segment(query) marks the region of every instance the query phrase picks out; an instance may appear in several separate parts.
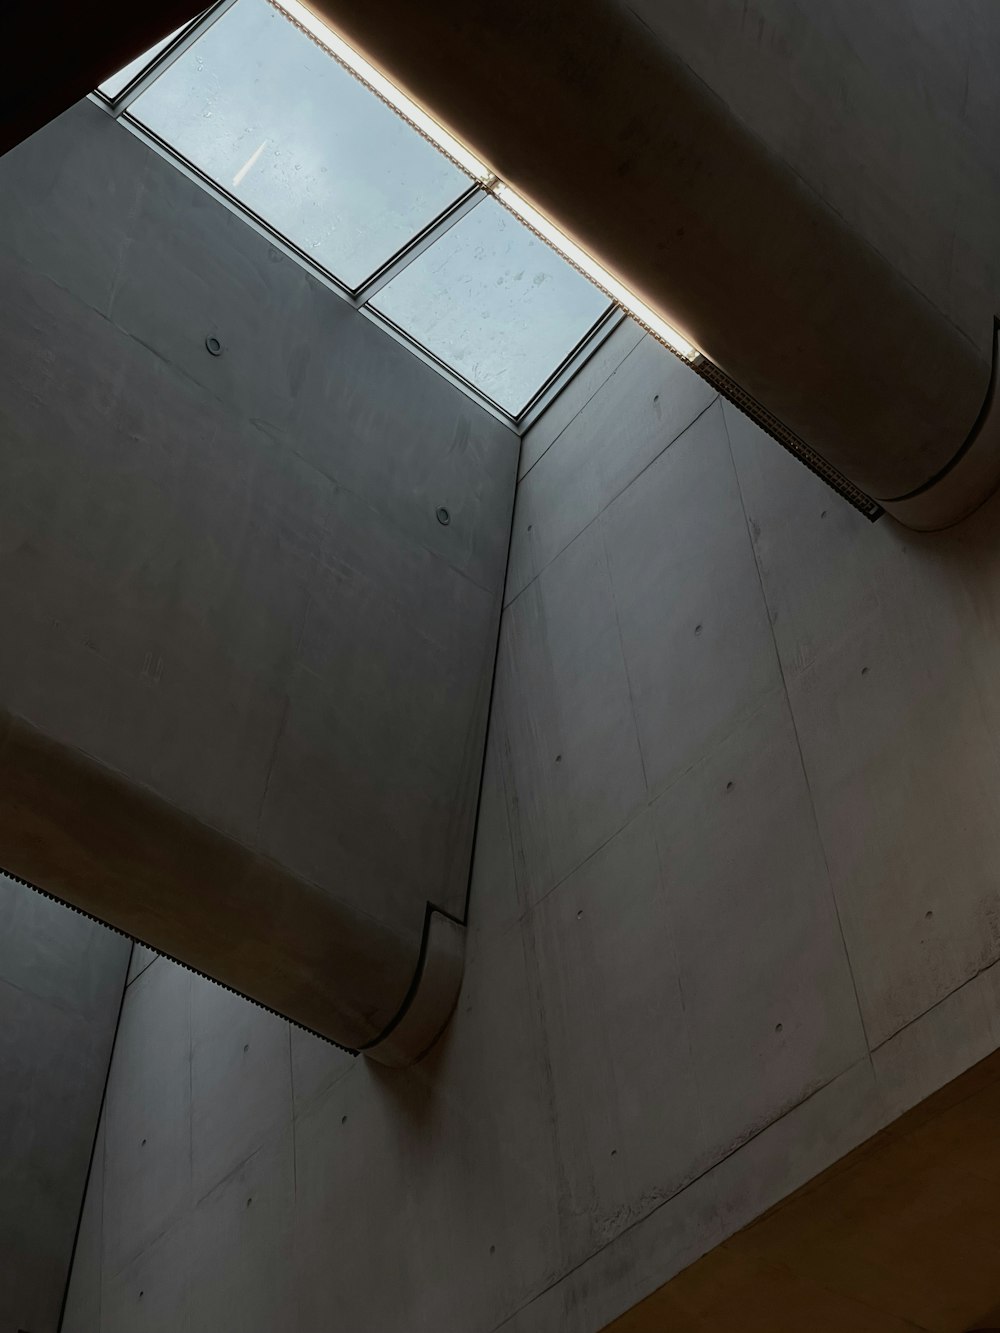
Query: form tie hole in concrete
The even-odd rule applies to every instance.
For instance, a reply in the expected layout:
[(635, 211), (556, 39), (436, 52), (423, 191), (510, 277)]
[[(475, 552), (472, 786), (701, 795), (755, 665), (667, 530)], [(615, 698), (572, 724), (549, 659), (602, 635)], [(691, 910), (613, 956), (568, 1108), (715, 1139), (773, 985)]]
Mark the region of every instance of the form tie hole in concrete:
[(702, 624), (698, 623), (695, 627), (694, 632), (696, 636), (700, 636), (702, 634), (703, 628)]
[(827, 510), (823, 510), (820, 515), (821, 519), (825, 519), (827, 516)]
[(246, 1205), (248, 1209), (252, 1204), (253, 1200), (252, 1196), (247, 1198)]
[(147, 1140), (148, 1139), (144, 1138), (141, 1141), (141, 1147), (145, 1147), (147, 1144)]
[(616, 1158), (617, 1156), (617, 1149), (612, 1149), (610, 1154), (612, 1159)]
[(213, 335), (206, 336), (205, 345), (210, 354), (216, 357), (222, 355), (222, 345), (220, 340)]
[(138, 1299), (142, 1300), (144, 1296), (144, 1292), (145, 1291), (141, 1290), (138, 1294)]
[(243, 1048), (243, 1052), (244, 1054), (248, 1053), (249, 1049), (249, 1044), (244, 1044)]
[(861, 670), (862, 677), (868, 676), (869, 671), (868, 666), (864, 666)]
[(489, 1250), (490, 1255), (494, 1255), (496, 1249), (495, 1245), (490, 1245)]
[(555, 763), (560, 764), (562, 761), (562, 754), (560, 753), (555, 756)]
[(726, 783), (726, 791), (729, 792), (733, 790), (735, 783), (731, 780)]
[(341, 1120), (341, 1124), (344, 1125), (347, 1123), (348, 1118), (346, 1114), (342, 1116)]
[(659, 394), (655, 394), (653, 401), (658, 403), (659, 399)]
[(576, 914), (578, 920), (582, 918), (584, 914), (582, 909), (579, 909)]
[(450, 524), (450, 511), (445, 507), (441, 506), (436, 509), (436, 516), (437, 520), (441, 525), (446, 526)]
[(775, 1027), (775, 1033), (780, 1035), (783, 1031), (783, 1024), (778, 1022)]
[(928, 910), (925, 914), (925, 919), (929, 921), (933, 919), (934, 914), (932, 910)]

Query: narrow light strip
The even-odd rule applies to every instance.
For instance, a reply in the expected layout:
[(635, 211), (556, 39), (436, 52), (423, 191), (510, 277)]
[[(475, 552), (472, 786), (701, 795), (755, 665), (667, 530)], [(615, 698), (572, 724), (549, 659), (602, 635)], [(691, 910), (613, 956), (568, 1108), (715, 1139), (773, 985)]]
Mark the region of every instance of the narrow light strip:
[(491, 181), (494, 175), (487, 166), (387, 79), (373, 66), (298, 0), (270, 0), (274, 7), (284, 12), (379, 96), (416, 127), (419, 132), (434, 143), (475, 179), (483, 183)]
[(495, 197), (601, 288), (629, 314), (683, 359), (693, 361), (699, 356), (698, 350), (659, 315), (639, 299), (601, 265), (572, 241), (509, 186), (501, 183), (493, 192)]

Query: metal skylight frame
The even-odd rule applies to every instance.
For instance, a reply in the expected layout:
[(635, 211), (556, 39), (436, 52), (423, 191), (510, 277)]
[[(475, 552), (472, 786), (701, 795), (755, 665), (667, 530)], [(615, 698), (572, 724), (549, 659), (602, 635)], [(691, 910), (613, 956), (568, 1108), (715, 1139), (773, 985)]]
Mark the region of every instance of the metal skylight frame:
[[(480, 182), (470, 175), (468, 189), (399, 248), (357, 287), (353, 289), (224, 187), (129, 113), (129, 107), (238, 0), (220, 0), (194, 19), (112, 99), (98, 89), (91, 98), (122, 125), (305, 268), (322, 283), (393, 337), (518, 435), (522, 435), (624, 319), (626, 313), (611, 297), (609, 307), (550, 373), (518, 413), (510, 412), (399, 326), (368, 304), (371, 298), (479, 204), (494, 196), (499, 182), (494, 176)], [(467, 175), (470, 169), (441, 148)], [(272, 6), (287, 18), (285, 7), (279, 3)], [(356, 70), (343, 66), (368, 87)], [(412, 124), (408, 117), (393, 106), (394, 111)]]

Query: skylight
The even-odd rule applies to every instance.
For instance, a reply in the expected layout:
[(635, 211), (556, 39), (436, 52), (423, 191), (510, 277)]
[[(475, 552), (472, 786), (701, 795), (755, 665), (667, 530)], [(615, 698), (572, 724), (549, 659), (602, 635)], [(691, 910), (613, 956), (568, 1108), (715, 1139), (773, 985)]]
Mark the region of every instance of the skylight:
[[(154, 141), (317, 269), (358, 306), (513, 422), (519, 420), (544, 387), (557, 381), (611, 329), (628, 303), (628, 292), (489, 173), (478, 159), (426, 116), (295, 0), (220, 0), (178, 41), (181, 29), (102, 85), (100, 95), (125, 122)], [(640, 321), (686, 358), (695, 350), (644, 306), (634, 310)]]
[(469, 178), (265, 0), (240, 0), (131, 104), (130, 114), (353, 290), (357, 288), (388, 258), (470, 188)]

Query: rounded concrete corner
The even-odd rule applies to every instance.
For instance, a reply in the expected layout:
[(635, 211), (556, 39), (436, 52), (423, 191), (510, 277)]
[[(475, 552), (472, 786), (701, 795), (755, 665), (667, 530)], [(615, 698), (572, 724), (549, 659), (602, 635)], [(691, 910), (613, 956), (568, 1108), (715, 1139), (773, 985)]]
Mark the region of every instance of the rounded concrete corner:
[(427, 1052), (444, 1030), (456, 1006), (464, 974), (466, 926), (437, 909), (429, 908), (426, 917), (422, 950), (412, 986), (399, 1012), (378, 1039), (361, 1050), (362, 1054), (384, 1066), (401, 1068), (414, 1064)]
[(935, 531), (952, 527), (968, 517), (992, 496), (1000, 484), (1000, 409), (997, 392), (998, 363), (1000, 359), (1000, 320), (994, 320), (992, 371), (988, 390), (978, 417), (963, 445), (946, 466), (921, 487), (903, 496), (878, 501), (885, 511), (904, 526), (921, 531)]

